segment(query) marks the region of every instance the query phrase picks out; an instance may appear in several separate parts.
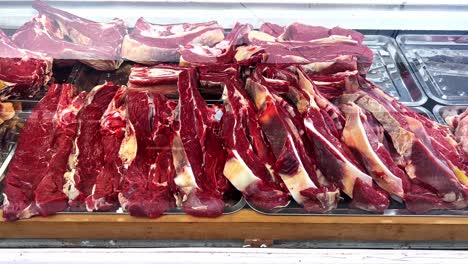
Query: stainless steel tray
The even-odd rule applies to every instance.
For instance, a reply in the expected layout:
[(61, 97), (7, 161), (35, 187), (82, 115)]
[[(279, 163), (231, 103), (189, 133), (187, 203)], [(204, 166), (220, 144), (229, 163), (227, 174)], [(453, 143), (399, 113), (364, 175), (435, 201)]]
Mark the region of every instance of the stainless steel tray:
[(433, 112), (438, 122), (442, 124), (446, 124), (445, 118), (449, 115), (456, 115), (460, 114), (468, 108), (468, 101), (466, 105), (450, 106), (438, 105), (434, 106)]
[(427, 97), (419, 86), (404, 56), (393, 38), (381, 35), (366, 35), (363, 44), (367, 45), (374, 53), (374, 58), (373, 63), (366, 77), (371, 81), (404, 104), (408, 106), (421, 106), (427, 101)]
[(409, 211), (407, 209), (401, 208), (403, 205), (392, 201), (390, 207), (382, 213), (373, 213), (358, 209), (347, 208), (345, 204), (340, 204), (339, 208), (324, 214), (311, 213), (306, 211), (301, 207), (295, 203), (291, 203), (288, 207), (272, 210), (266, 210), (254, 207), (251, 203), (247, 202), (248, 206), (257, 212), (262, 214), (275, 216), (305, 216), (303, 215), (312, 216), (340, 216), (344, 215), (349, 216), (367, 216), (371, 217), (380, 216), (416, 216), (420, 215), (425, 216), (435, 216), (464, 217), (468, 216), (468, 210), (433, 210), (429, 212), (422, 214), (416, 214)]
[(438, 103), (450, 105), (459, 105), (468, 104), (468, 88), (466, 84), (468, 81), (468, 36), (464, 35), (398, 35), (397, 41), (408, 61), (417, 79), (429, 97)]

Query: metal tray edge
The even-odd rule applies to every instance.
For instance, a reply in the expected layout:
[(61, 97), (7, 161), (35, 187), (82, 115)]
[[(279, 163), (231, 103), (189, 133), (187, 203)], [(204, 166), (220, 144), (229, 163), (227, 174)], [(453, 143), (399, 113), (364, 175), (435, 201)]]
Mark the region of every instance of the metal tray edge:
[(397, 54), (401, 57), (401, 61), (403, 65), (408, 71), (410, 73), (411, 77), (415, 83), (416, 88), (418, 89), (421, 95), (421, 99), (410, 102), (401, 102), (400, 100), (401, 103), (407, 106), (413, 107), (420, 106), (424, 105), (428, 100), (428, 98), (425, 92), (421, 86), (415, 75), (414, 71), (411, 66), (406, 57), (402, 49), (395, 39), (395, 38), (389, 36), (383, 35), (365, 35), (365, 37), (376, 37), (383, 38), (392, 43), (392, 45), (396, 48), (397, 52)]
[(422, 106), (418, 106), (416, 107), (410, 107), (411, 109), (416, 110), (416, 112), (420, 114), (424, 114), (427, 115), (428, 118), (434, 121), (438, 121), (435, 117), (433, 113), (428, 109)]
[(256, 212), (264, 215), (275, 216), (316, 216), (339, 217), (345, 216), (362, 217), (362, 216), (369, 217), (380, 217), (384, 216), (401, 217), (452, 217), (456, 218), (459, 217), (463, 217), (463, 218), (468, 216), (468, 210), (453, 210), (449, 209), (445, 210), (440, 209), (434, 210), (424, 214), (420, 214), (412, 213), (405, 209), (388, 209), (383, 212), (385, 213), (377, 213), (367, 212), (363, 210), (350, 208), (345, 208), (332, 210), (332, 212), (320, 214), (321, 213), (310, 213), (306, 212), (301, 208), (282, 208), (274, 210), (266, 210), (256, 207), (252, 204), (247, 201), (245, 202), (252, 210)]
[[(432, 92), (423, 80), (419, 73), (418, 75), (418, 70), (414, 68), (413, 64), (409, 62), (408, 58), (406, 56), (405, 50), (404, 46), (407, 45), (401, 40), (403, 37), (414, 36), (420, 36), (417, 34), (401, 34), (396, 37), (396, 42), (399, 48), (402, 52), (402, 54), (407, 63), (409, 64), (410, 68), (410, 72), (413, 78), (414, 79), (419, 83), (420, 87), (423, 91), (423, 92), (426, 96), (426, 102), (425, 100), (423, 104), (427, 102), (428, 97), (429, 98), (440, 104), (447, 105), (455, 105), (453, 106), (461, 105), (465, 105), (466, 103), (467, 102), (460, 101), (454, 100), (456, 101), (447, 101), (440, 98), (433, 94)], [(406, 105), (409, 106), (411, 105)]]

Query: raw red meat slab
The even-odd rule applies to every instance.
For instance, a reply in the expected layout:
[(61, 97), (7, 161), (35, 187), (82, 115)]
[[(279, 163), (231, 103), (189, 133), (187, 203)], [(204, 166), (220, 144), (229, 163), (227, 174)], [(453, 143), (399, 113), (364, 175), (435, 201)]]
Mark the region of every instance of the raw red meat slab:
[[(54, 145), (57, 138), (53, 131), (56, 130), (55, 116), (59, 107), (59, 103), (64, 103), (61, 99), (70, 96), (68, 99), (72, 98), (74, 94), (71, 86), (66, 86), (64, 90), (61, 85), (52, 85), (45, 96), (34, 109), (26, 122), (25, 126), (19, 138), (16, 152), (9, 166), (4, 182), (4, 195), (5, 199), (3, 209), (4, 218), (10, 221), (22, 218), (27, 218), (40, 213), (41, 209), (36, 205), (35, 198), (35, 191), (47, 175), (47, 179), (51, 180), (61, 173), (54, 170), (61, 170), (61, 165), (66, 166), (61, 161), (52, 157), (61, 157), (55, 155), (56, 151), (60, 151), (67, 147), (69, 138), (62, 136), (59, 131), (58, 135), (57, 149), (54, 149)], [(60, 195), (60, 185), (53, 192)], [(57, 206), (52, 206), (54, 211)], [(66, 92), (62, 97), (62, 91)], [(43, 214), (47, 214), (46, 209)]]
[(65, 175), (65, 180), (64, 189), (69, 199), (69, 205), (74, 210), (85, 210), (85, 199), (93, 193), (93, 189), (97, 178), (104, 166), (104, 158), (105, 148), (102, 142), (102, 136), (99, 132), (100, 128), (100, 122), (103, 115), (119, 87), (110, 82), (97, 86), (88, 94), (84, 105), (77, 115), (78, 125), (78, 133), (75, 141), (73, 153), (71, 154), (69, 171)]

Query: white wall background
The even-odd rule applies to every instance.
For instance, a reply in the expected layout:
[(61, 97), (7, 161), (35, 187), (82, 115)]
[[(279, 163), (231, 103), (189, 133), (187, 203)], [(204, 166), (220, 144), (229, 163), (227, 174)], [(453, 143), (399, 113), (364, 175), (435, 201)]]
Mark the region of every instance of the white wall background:
[[(291, 0), (267, 0), (241, 1), (227, 0), (223, 1), (215, 0), (194, 1), (182, 0), (142, 0), (138, 1), (108, 0), (53, 0), (48, 2), (54, 6), (95, 21), (106, 21), (116, 17), (124, 18), (130, 27), (142, 16), (155, 23), (171, 23), (216, 20), (226, 27), (231, 27), (236, 21), (247, 22), (259, 27), (265, 20), (282, 24), (286, 24), (297, 21), (316, 25), (331, 26), (338, 25), (344, 27), (358, 29), (421, 30), (468, 30), (468, 1), (442, 0), (352, 0), (319, 0), (311, 1)], [(0, 0), (0, 27), (7, 28), (17, 28), (37, 13), (31, 6), (31, 1), (12, 1)]]

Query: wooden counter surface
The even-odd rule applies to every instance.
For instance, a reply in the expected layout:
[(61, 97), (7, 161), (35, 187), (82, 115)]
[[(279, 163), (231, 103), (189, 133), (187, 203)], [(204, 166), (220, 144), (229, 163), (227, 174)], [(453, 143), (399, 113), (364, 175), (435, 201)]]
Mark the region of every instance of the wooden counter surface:
[(268, 216), (257, 213), (249, 209), (244, 209), (236, 213), (212, 219), (208, 218), (197, 218), (185, 215), (168, 215), (155, 219), (137, 218), (126, 215), (94, 214), (61, 214), (49, 217), (35, 217), (14, 222), (0, 222), (0, 238), (29, 238), (86, 239), (242, 239), (303, 240), (389, 240), (397, 241), (410, 240), (457, 241), (468, 241), (468, 217), (439, 217), (429, 216), (425, 217), (417, 216), (404, 217), (392, 216)]

